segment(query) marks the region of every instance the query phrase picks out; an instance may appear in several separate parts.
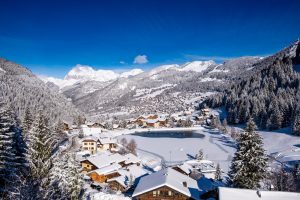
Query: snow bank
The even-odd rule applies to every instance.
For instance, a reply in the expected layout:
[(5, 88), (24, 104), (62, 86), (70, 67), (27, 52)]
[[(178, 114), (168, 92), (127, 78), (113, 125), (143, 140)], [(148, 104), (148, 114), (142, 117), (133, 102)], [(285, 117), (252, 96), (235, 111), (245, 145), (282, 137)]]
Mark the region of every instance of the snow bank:
[(119, 195), (106, 194), (102, 192), (101, 192), (91, 195), (91, 199), (96, 200), (130, 200), (130, 198), (128, 197), (126, 197)]

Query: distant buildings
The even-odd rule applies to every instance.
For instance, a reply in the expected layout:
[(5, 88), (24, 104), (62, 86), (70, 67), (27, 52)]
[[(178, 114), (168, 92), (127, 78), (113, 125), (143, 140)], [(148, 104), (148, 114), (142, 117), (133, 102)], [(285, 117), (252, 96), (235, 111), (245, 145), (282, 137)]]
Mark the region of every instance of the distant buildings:
[(117, 142), (116, 139), (108, 138), (99, 138), (92, 136), (85, 138), (82, 141), (82, 150), (87, 150), (91, 152), (91, 154), (95, 154), (98, 151), (105, 151), (107, 150), (112, 151), (116, 151), (117, 146)]

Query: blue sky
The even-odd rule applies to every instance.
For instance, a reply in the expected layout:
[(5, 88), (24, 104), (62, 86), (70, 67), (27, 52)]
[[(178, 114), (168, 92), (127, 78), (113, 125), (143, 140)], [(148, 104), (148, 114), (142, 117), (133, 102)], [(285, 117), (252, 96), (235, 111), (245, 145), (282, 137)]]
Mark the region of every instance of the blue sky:
[[(122, 70), (137, 67), (147, 69), (160, 64), (181, 63), (193, 60), (206, 60), (212, 58), (220, 62), (224, 59), (248, 55), (269, 55), (288, 45), (300, 37), (300, 1), (294, 0), (247, 1), (185, 0), (180, 1), (172, 0), (112, 0), (108, 1), (82, 0), (22, 1), (9, 0), (0, 2), (0, 56), (29, 67), (34, 73), (58, 77), (62, 77), (76, 64), (90, 65), (96, 68)], [(134, 64), (134, 58), (139, 55), (139, 59)]]

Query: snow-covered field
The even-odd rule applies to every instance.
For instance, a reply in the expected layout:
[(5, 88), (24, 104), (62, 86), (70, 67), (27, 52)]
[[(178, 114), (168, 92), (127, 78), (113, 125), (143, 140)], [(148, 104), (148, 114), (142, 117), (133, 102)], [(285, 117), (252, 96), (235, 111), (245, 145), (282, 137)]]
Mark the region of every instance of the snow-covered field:
[(271, 155), (279, 161), (287, 164), (291, 162), (299, 162), (300, 160), (300, 137), (295, 136), (288, 134), (291, 131), (288, 129), (281, 129), (281, 130), (269, 132), (267, 131), (260, 131), (259, 133), (263, 136), (264, 146), (268, 154)]

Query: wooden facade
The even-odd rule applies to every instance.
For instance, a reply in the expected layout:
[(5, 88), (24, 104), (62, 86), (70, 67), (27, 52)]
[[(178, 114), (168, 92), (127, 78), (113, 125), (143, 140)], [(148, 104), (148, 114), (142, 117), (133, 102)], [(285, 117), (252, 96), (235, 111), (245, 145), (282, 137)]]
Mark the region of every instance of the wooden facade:
[(190, 174), (188, 174), (180, 168), (177, 166), (171, 168), (183, 174), (188, 176)]
[(191, 198), (167, 186), (163, 186), (159, 188), (157, 188), (155, 189), (139, 195), (133, 198), (136, 200), (193, 200), (193, 198)]
[(110, 188), (116, 191), (118, 191), (125, 192), (126, 190), (126, 188), (118, 182), (116, 180), (112, 180), (114, 181), (111, 181), (108, 183)]
[(101, 175), (95, 172), (92, 172), (88, 174), (94, 182), (103, 183), (107, 181), (109, 179), (120, 176), (121, 175), (117, 172), (114, 172), (109, 174), (103, 175), (105, 174), (101, 174)]
[(85, 161), (81, 161), (81, 164), (84, 172), (88, 172), (94, 170), (98, 169), (96, 168), (98, 167), (95, 167), (92, 163), (87, 160), (83, 160)]

